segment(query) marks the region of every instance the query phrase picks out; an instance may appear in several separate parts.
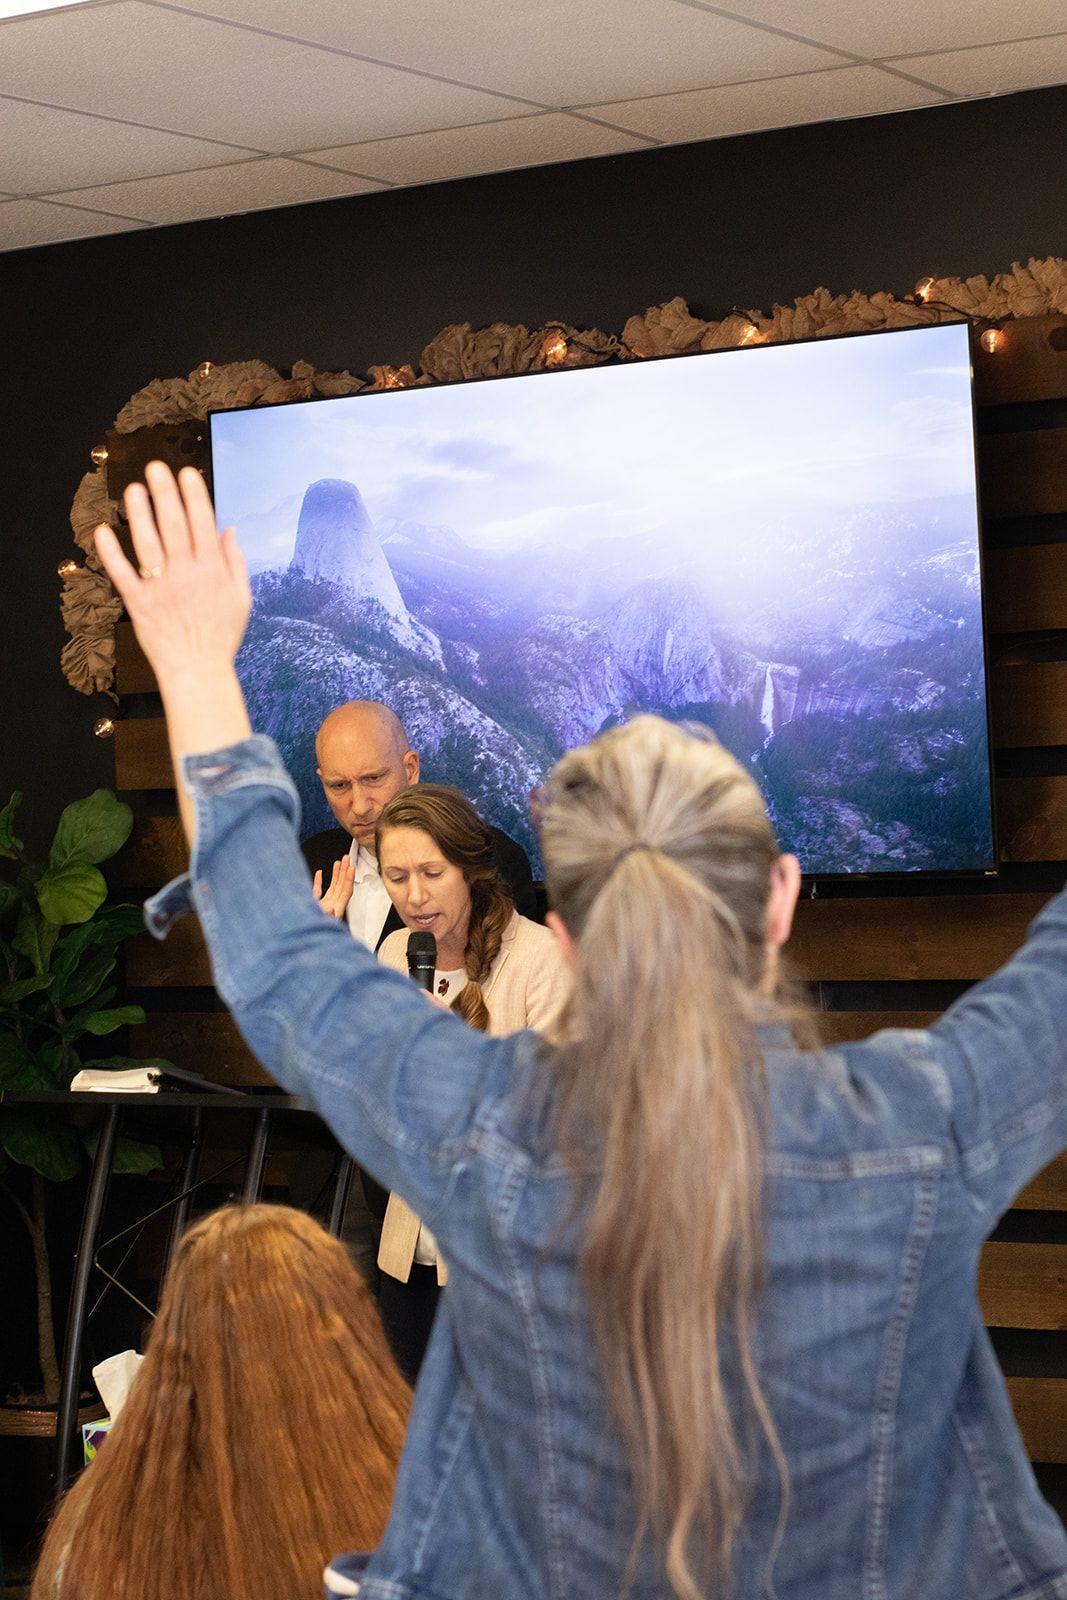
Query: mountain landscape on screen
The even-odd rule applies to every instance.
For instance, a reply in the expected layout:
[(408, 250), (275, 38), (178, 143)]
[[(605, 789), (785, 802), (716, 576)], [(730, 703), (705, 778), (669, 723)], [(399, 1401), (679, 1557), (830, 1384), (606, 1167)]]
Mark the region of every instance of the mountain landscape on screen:
[[(563, 749), (642, 710), (709, 725), (752, 771), (765, 794), (783, 847), (797, 852), (806, 871), (884, 871), (971, 865), (984, 843), (986, 767), (979, 573), (966, 502), (923, 506), (921, 517), (894, 507), (843, 513), (823, 523), (819, 538), (776, 539), (776, 582), (755, 584), (737, 567), (720, 594), (695, 586), (666, 548), (623, 551), (608, 573), (598, 565), (598, 547), (572, 548), (531, 565), (521, 554), (475, 551), (452, 529), (396, 520), (374, 527), (355, 483), (320, 479), (305, 491), (288, 566), (255, 575), (253, 619), (238, 664), (255, 726), (277, 738), (301, 791), (306, 833), (331, 823), (314, 771), (311, 737), (326, 711), (347, 698), (381, 699), (397, 709), (430, 779), (458, 784), (485, 816), (537, 854), (527, 808), (530, 793)], [(766, 560), (764, 542), (748, 533), (752, 566)]]
[(986, 870), (994, 865), (969, 335), (963, 324), (509, 378), (441, 384), (215, 414), (211, 419), (212, 464), (219, 523), (236, 525), (253, 574), (254, 614), (238, 663), (256, 727), (274, 735), (301, 794), (305, 835), (332, 822), (315, 774), (314, 733), (327, 711), (349, 698), (381, 699), (400, 714), (427, 778), (457, 784), (488, 819), (520, 841), (540, 868), (528, 798), (564, 749), (643, 711), (710, 727), (746, 766), (764, 792), (780, 840), (809, 874)]

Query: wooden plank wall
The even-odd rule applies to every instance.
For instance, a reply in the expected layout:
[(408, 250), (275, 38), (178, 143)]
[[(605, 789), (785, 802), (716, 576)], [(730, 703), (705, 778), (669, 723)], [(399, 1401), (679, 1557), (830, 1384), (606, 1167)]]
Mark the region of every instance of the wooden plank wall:
[[(1002, 867), (996, 879), (838, 884), (800, 905), (793, 948), (802, 975), (814, 985), (830, 1039), (860, 1038), (884, 1025), (924, 1026), (968, 984), (992, 972), (1022, 940), (1027, 924), (1067, 872), (1067, 317), (1049, 317), (1009, 325), (995, 354), (975, 350), (979, 411), (979, 451), (996, 787)], [(1067, 1254), (1067, 1162), (1060, 1159), (1027, 1188), (983, 1255), (979, 1289), (985, 1317), (1001, 1352), (1020, 1424), (1035, 1462), (1067, 1463)], [(197, 927), (187, 922), (162, 946), (145, 937), (131, 952), (127, 975), (151, 1014), (136, 1047), (227, 1082), (260, 1083), (265, 1078), (212, 993), (207, 958)], [(127, 624), (118, 629), (118, 687), (124, 711), (115, 738), (116, 782), (139, 813), (134, 842), (121, 861), (125, 887), (132, 892), (151, 891), (184, 866), (184, 855), (155, 684)]]

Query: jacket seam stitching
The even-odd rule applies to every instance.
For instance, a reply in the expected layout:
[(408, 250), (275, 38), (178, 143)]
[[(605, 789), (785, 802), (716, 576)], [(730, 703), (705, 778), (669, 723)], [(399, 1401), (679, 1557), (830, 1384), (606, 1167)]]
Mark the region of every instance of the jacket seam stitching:
[(938, 1174), (924, 1174), (917, 1187), (909, 1238), (903, 1261), (895, 1313), (888, 1328), (881, 1362), (873, 1431), (873, 1450), (869, 1477), (870, 1515), (863, 1558), (862, 1587), (865, 1600), (883, 1600), (886, 1594), (885, 1559), (888, 1537), (890, 1492), (896, 1439), (896, 1416), (906, 1343), (917, 1298), (923, 1264), (938, 1204)]
[(1050, 1125), (1061, 1113), (1067, 1101), (1067, 1087), (1062, 1087), (1058, 1093), (1051, 1093), (1012, 1118), (994, 1127), (988, 1136), (979, 1143), (962, 1153), (962, 1165), (965, 1176), (969, 1179), (981, 1176), (998, 1165), (1005, 1148), (1031, 1137)]
[(989, 1476), (982, 1463), (980, 1451), (976, 1449), (970, 1429), (964, 1425), (958, 1416), (954, 1416), (953, 1422), (976, 1487), (982, 1519), (990, 1537), (994, 1556), (1006, 1577), (1013, 1585), (1025, 1585), (1026, 1576), (1019, 1566), (1003, 1533), (989, 1490)]
[(431, 1536), (438, 1534), (437, 1521), (443, 1498), (451, 1484), (456, 1462), (468, 1436), (474, 1411), (474, 1396), (468, 1391), (454, 1401), (445, 1425), (446, 1432), (455, 1415), (455, 1408), (462, 1402), (464, 1414), (455, 1425), (454, 1439), (444, 1441), (441, 1456), (433, 1463), (439, 1468), (437, 1481), (412, 1549), (412, 1565), (415, 1572), (422, 1568)]
[(532, 1299), (515, 1253), (509, 1229), (505, 1225), (505, 1213), (513, 1215), (525, 1174), (514, 1168), (508, 1168), (503, 1192), (491, 1209), (492, 1226), (497, 1234), (508, 1277), (523, 1320), (536, 1398), (538, 1449), (541, 1469), (542, 1507), (548, 1550), (549, 1593), (556, 1600), (561, 1600), (566, 1591), (566, 1569), (563, 1556), (561, 1523), (553, 1444), (555, 1432), (551, 1385), (548, 1381), (545, 1354), (538, 1334)]

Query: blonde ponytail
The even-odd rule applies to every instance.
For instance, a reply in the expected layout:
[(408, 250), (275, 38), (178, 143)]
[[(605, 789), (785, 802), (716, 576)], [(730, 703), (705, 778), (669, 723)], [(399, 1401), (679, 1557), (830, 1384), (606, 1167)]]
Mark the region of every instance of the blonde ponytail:
[(753, 1417), (782, 1466), (780, 1450), (752, 1360), (752, 1324), (762, 1276), (761, 1162), (765, 1085), (753, 1003), (766, 975), (765, 919), (776, 843), (754, 783), (722, 748), (653, 718), (642, 718), (563, 758), (546, 788), (542, 835), (550, 900), (577, 941), (573, 994), (564, 1019), (556, 1138), (576, 1174), (596, 1164), (581, 1252), (581, 1265), (608, 1394), (629, 1452), (636, 1517), (632, 1561), (646, 1533), (661, 1546), (670, 1584), (680, 1600), (692, 1600), (728, 1586), (733, 1544), (744, 1513)]

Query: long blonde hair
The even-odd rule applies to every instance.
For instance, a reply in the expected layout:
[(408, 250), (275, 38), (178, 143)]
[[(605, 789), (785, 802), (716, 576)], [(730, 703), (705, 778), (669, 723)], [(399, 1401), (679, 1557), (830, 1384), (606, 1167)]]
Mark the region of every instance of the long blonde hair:
[(203, 1218), (184, 1236), (168, 1276), (141, 1368), (110, 1436), (67, 1496), (47, 1533), (31, 1593), (33, 1600), (134, 1600), (280, 1600), (320, 1592), (323, 1565), (342, 1550), (375, 1547), (387, 1520), (411, 1396), (385, 1341), (376, 1305), (342, 1246), (307, 1215), (286, 1207), (259, 1204), (224, 1208)]
[(496, 867), (492, 851), (492, 835), (469, 801), (457, 790), (446, 785), (422, 784), (402, 790), (384, 807), (376, 826), (376, 853), (381, 860), (381, 840), (386, 830), (411, 826), (428, 834), (448, 862), (462, 871), (471, 894), (471, 912), (464, 959), (467, 982), (450, 1005), (471, 1027), (487, 1032), (490, 1018), (482, 987), (501, 948), (503, 934), (515, 912), (514, 902)]
[[(754, 1015), (767, 974), (766, 916), (777, 845), (756, 784), (716, 741), (644, 715), (560, 759), (540, 797), (541, 832), (549, 900), (576, 942), (574, 987), (563, 1021), (556, 1140), (575, 1171), (595, 1171), (580, 1257), (584, 1283), (610, 1400), (628, 1446), (637, 1519), (631, 1563), (646, 1533), (662, 1545), (669, 1581), (680, 1600), (697, 1600), (709, 1582), (728, 1589), (732, 1547), (744, 1512), (753, 1416), (784, 1474), (784, 1462), (754, 1367), (751, 1336), (764, 1259), (761, 1207), (764, 1074)], [(726, 1366), (739, 1375), (742, 1407), (731, 1406)]]

